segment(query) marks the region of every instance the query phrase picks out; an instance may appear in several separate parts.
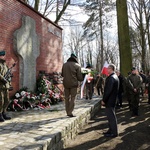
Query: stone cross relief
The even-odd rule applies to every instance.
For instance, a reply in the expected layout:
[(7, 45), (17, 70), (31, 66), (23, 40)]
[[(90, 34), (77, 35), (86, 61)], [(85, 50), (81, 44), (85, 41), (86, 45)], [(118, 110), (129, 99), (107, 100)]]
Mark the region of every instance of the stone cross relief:
[(27, 89), (33, 91), (34, 91), (36, 87), (36, 60), (39, 55), (40, 55), (40, 51), (39, 46), (40, 44), (38, 36), (36, 33), (36, 31), (35, 20), (28, 16), (23, 16), (22, 21), (22, 27), (14, 32), (14, 39), (13, 43), (14, 45), (14, 49), (19, 57), (19, 83), (20, 88), (25, 87), (29, 88)]

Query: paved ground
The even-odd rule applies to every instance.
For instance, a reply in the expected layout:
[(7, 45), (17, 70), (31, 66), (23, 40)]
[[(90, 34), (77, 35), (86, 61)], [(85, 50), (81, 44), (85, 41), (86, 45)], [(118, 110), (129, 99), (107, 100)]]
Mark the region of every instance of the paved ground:
[[(50, 109), (38, 110), (30, 110), (18, 112), (8, 112), (8, 114), (13, 118), (10, 120), (6, 121), (2, 123), (0, 123), (0, 150), (30, 150), (40, 150), (47, 149), (46, 147), (45, 149), (43, 145), (44, 141), (47, 145), (51, 145), (48, 143), (61, 140), (60, 138), (62, 133), (59, 131), (67, 131), (63, 129), (65, 129), (70, 127), (70, 123), (80, 118), (79, 116), (87, 109), (91, 107), (101, 100), (100, 99), (99, 97), (95, 97), (92, 101), (88, 100), (82, 99), (84, 100), (78, 99), (76, 102), (74, 113), (77, 117), (70, 118), (66, 116), (65, 108), (64, 106), (64, 102), (60, 102), (59, 104), (55, 105), (53, 105)], [(55, 137), (55, 141), (52, 139), (56, 133), (58, 133), (59, 132), (58, 136)], [(55, 150), (58, 150), (58, 148), (55, 148)], [(55, 147), (54, 144), (53, 147)]]
[(127, 103), (124, 103), (124, 105), (122, 109), (117, 109), (118, 126), (119, 130), (119, 136), (115, 138), (108, 138), (104, 137), (102, 133), (107, 130), (107, 120), (105, 116), (105, 112), (103, 106), (101, 109), (93, 119), (91, 119), (87, 126), (82, 130), (81, 131), (75, 139), (70, 141), (69, 144), (65, 150), (150, 150), (150, 106), (147, 102), (147, 98), (141, 102), (140, 109), (140, 116), (136, 117), (131, 117), (131, 113), (128, 108)]

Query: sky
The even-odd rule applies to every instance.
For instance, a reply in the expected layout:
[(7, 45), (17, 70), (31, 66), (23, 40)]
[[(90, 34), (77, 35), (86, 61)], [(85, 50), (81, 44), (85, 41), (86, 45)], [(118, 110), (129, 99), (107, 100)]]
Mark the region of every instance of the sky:
[[(82, 7), (80, 7), (76, 5), (70, 5), (66, 8), (68, 9), (64, 12), (70, 15), (69, 16), (65, 16), (65, 18), (67, 18), (71, 20), (76, 20), (77, 22), (81, 22), (81, 23), (85, 22), (88, 18), (88, 17), (83, 10)], [(81, 3), (85, 2), (85, 0), (72, 0), (76, 2), (74, 3), (73, 1), (73, 4), (83, 4)], [(56, 17), (55, 14), (54, 12), (54, 14), (50, 14), (49, 17), (52, 21), (54, 21)]]
[[(62, 17), (64, 17), (64, 18), (69, 20), (69, 22), (67, 21), (63, 21), (59, 22), (59, 24), (63, 29), (63, 36), (64, 40), (63, 41), (63, 45), (67, 45), (67, 41), (69, 40), (65, 40), (69, 37), (67, 37), (70, 31), (70, 28), (75, 28), (80, 27), (78, 28), (82, 27), (83, 23), (85, 23), (88, 19), (89, 18), (85, 13), (83, 7), (79, 7), (78, 5), (80, 5), (80, 6), (85, 2), (87, 1), (85, 0), (71, 0), (72, 3), (73, 4), (68, 6), (66, 11), (65, 12), (66, 15)], [(111, 28), (110, 29), (107, 29), (107, 33), (105, 34), (108, 34), (109, 38), (111, 37), (112, 39), (116, 39), (116, 35), (118, 34), (115, 33), (116, 31), (116, 20), (115, 18), (112, 18), (113, 27)], [(56, 11), (55, 13), (56, 7), (53, 11), (53, 13), (50, 13), (48, 17), (51, 21), (55, 21), (56, 17)], [(41, 0), (41, 2), (43, 2), (46, 0)], [(112, 28), (114, 28), (115, 28), (115, 30), (113, 29)], [(29, 0), (32, 1), (34, 0)], [(115, 17), (115, 14), (114, 15)]]

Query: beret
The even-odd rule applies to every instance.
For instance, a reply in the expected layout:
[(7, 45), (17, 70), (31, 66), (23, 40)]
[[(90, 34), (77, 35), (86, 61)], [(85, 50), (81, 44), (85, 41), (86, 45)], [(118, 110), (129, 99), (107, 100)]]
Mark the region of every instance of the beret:
[(4, 56), (5, 55), (5, 51), (3, 50), (4, 51), (0, 51), (0, 56)]

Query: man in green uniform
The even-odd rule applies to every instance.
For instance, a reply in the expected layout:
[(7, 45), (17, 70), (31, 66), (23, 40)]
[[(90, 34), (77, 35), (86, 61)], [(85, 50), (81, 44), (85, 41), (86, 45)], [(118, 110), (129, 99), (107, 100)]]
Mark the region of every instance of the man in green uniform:
[(65, 99), (65, 105), (67, 116), (72, 117), (74, 117), (73, 113), (72, 113), (74, 109), (75, 101), (77, 93), (78, 81), (83, 81), (83, 76), (81, 72), (81, 67), (78, 62), (77, 57), (76, 55), (72, 53), (70, 58), (68, 59), (66, 63), (63, 64), (62, 71), (63, 83), (64, 87)]
[(5, 51), (0, 51), (0, 122), (5, 122), (3, 121), (11, 119), (11, 117), (7, 116), (6, 113), (7, 108), (9, 104), (9, 86), (10, 86), (9, 82), (5, 77), (6, 72), (7, 74), (8, 68), (6, 64), (5, 57)]
[(137, 71), (135, 67), (134, 66), (131, 70), (132, 72), (127, 78), (127, 86), (129, 91), (127, 92), (129, 92), (130, 102), (131, 109), (132, 113), (132, 116), (138, 116), (139, 114), (138, 115), (139, 100), (140, 90), (142, 83), (142, 77), (141, 79), (140, 75), (137, 74)]

